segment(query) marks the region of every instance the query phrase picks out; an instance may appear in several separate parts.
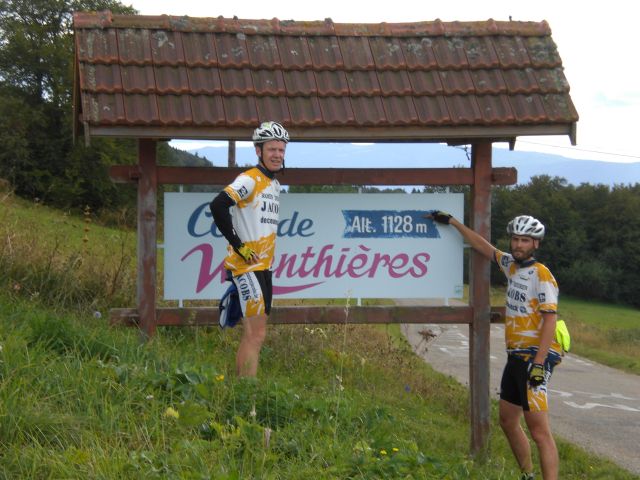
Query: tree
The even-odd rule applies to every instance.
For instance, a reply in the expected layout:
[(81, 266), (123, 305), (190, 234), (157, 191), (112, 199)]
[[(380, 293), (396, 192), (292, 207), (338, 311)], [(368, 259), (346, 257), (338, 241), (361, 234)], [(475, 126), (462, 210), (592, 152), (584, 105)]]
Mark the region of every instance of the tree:
[[(87, 166), (91, 170), (100, 171), (104, 164), (100, 149), (105, 144), (98, 142), (92, 149), (93, 154), (75, 151), (84, 147), (72, 145), (71, 122), (71, 106), (73, 59), (72, 13), (78, 10), (99, 10), (108, 9), (120, 13), (135, 13), (133, 9), (111, 0), (86, 0), (82, 1), (60, 0), (0, 0), (0, 121), (0, 175), (10, 180), (18, 194), (29, 197), (39, 197), (57, 206), (82, 205), (82, 200), (72, 197), (99, 175), (77, 176), (88, 174), (79, 170), (76, 163), (80, 156), (98, 164)], [(132, 148), (123, 142), (121, 149)]]
[(71, 98), (73, 55), (72, 15), (74, 11), (95, 11), (109, 9), (116, 13), (135, 13), (135, 9), (123, 5), (116, 1), (109, 0), (0, 0), (0, 81), (14, 87), (35, 103), (49, 103), (59, 108), (68, 107)]

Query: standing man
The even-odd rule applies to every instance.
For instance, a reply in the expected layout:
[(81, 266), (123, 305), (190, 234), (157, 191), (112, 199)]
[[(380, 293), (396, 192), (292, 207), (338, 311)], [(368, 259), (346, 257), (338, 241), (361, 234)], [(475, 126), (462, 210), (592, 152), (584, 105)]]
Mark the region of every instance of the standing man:
[(553, 369), (561, 360), (561, 347), (555, 339), (558, 293), (557, 283), (548, 268), (536, 261), (533, 255), (545, 233), (545, 226), (535, 218), (525, 215), (517, 216), (508, 223), (507, 231), (510, 236), (510, 254), (500, 251), (481, 236), (458, 221), (449, 214), (439, 211), (434, 211), (426, 216), (439, 223), (453, 225), (474, 249), (497, 264), (507, 278), (505, 336), (508, 359), (501, 379), (499, 410), (500, 425), (506, 436), (522, 472), (521, 480), (533, 480), (534, 476), (530, 444), (519, 422), (523, 414), (528, 430), (538, 448), (543, 480), (554, 480), (558, 478), (559, 457), (550, 428), (548, 416), (547, 387)]
[(280, 185), (274, 174), (284, 168), (285, 149), (289, 140), (288, 132), (278, 123), (271, 121), (262, 123), (254, 132), (252, 138), (258, 159), (257, 165), (241, 174), (212, 201), (210, 206), (216, 226), (229, 243), (225, 267), (229, 271), (238, 290), (243, 318), (243, 332), (236, 358), (236, 369), (239, 376), (256, 377), (260, 351), (266, 336), (267, 319), (271, 309), (272, 297), (272, 268), (279, 216), (279, 205)]

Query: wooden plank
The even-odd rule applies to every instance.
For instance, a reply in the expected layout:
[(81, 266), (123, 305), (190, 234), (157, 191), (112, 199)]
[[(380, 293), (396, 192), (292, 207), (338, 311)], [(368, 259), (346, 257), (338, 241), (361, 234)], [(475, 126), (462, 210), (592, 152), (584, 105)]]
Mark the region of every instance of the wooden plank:
[[(446, 306), (431, 307), (419, 306), (358, 306), (350, 307), (348, 317), (345, 317), (345, 306), (318, 306), (314, 307), (298, 306), (274, 306), (269, 319), (269, 324), (397, 324), (402, 323), (471, 324), (473, 311), (469, 306), (450, 307)], [(157, 326), (202, 326), (218, 324), (218, 307), (198, 307), (176, 308), (166, 307), (156, 309)], [(140, 317), (136, 308), (119, 308), (110, 310), (110, 324), (115, 325), (138, 325)], [(491, 307), (491, 321), (499, 324), (504, 321), (505, 311), (504, 307)]]
[[(474, 250), (470, 256), (470, 302), (473, 312), (469, 335), (470, 341), (469, 361), (470, 369), (471, 423), (471, 454), (481, 458), (488, 456), (488, 447), (490, 428), (490, 385), (489, 381), (490, 363), (490, 260)], [(474, 173), (474, 183), (471, 188), (471, 227), (480, 235), (490, 241), (491, 201), (491, 143), (484, 142), (472, 145), (472, 166)]]
[[(473, 185), (473, 170), (469, 168), (394, 168), (368, 169), (346, 168), (342, 169), (328, 168), (287, 168), (278, 178), (281, 184), (288, 185)], [(247, 168), (169, 167), (160, 166), (156, 168), (158, 184), (193, 184), (226, 185)], [(140, 167), (133, 165), (119, 165), (110, 167), (109, 175), (115, 183), (134, 183), (141, 177)], [(511, 185), (517, 182), (517, 173), (515, 168), (496, 168), (491, 171), (491, 183), (495, 185)]]

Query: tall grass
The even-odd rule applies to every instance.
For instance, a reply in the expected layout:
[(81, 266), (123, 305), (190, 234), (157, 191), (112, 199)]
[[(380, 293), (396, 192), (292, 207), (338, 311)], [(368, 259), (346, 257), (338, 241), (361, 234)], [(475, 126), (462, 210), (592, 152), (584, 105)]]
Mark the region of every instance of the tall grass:
[(135, 251), (135, 233), (125, 230), (105, 228), (89, 223), (90, 214), (83, 219), (66, 214), (59, 214), (36, 202), (28, 202), (15, 198), (9, 192), (0, 196), (0, 287), (17, 295), (40, 301), (57, 309), (71, 309), (85, 311), (98, 311), (108, 305), (132, 305), (135, 292), (134, 259)]
[[(153, 341), (141, 345), (134, 329), (111, 328), (89, 315), (58, 315), (31, 302), (0, 297), (0, 478), (183, 478), (374, 479), (403, 478), (426, 479), (516, 479), (518, 471), (501, 433), (490, 437), (491, 458), (482, 463), (468, 457), (468, 391), (452, 379), (436, 373), (384, 331), (366, 326), (272, 326), (263, 357), (259, 380), (239, 380), (229, 373), (239, 340), (239, 330), (160, 328)], [(560, 441), (563, 479), (633, 479), (632, 475)]]

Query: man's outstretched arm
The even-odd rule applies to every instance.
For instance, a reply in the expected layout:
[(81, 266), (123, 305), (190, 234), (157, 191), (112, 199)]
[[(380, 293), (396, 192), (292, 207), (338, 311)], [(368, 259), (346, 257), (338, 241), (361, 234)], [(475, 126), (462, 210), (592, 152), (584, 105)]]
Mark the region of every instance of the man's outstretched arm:
[(495, 262), (495, 257), (494, 253), (496, 248), (480, 235), (476, 232), (469, 228), (447, 213), (439, 211), (434, 211), (426, 216), (427, 218), (431, 218), (435, 221), (442, 224), (449, 224), (458, 230), (468, 244), (474, 249), (490, 260)]

